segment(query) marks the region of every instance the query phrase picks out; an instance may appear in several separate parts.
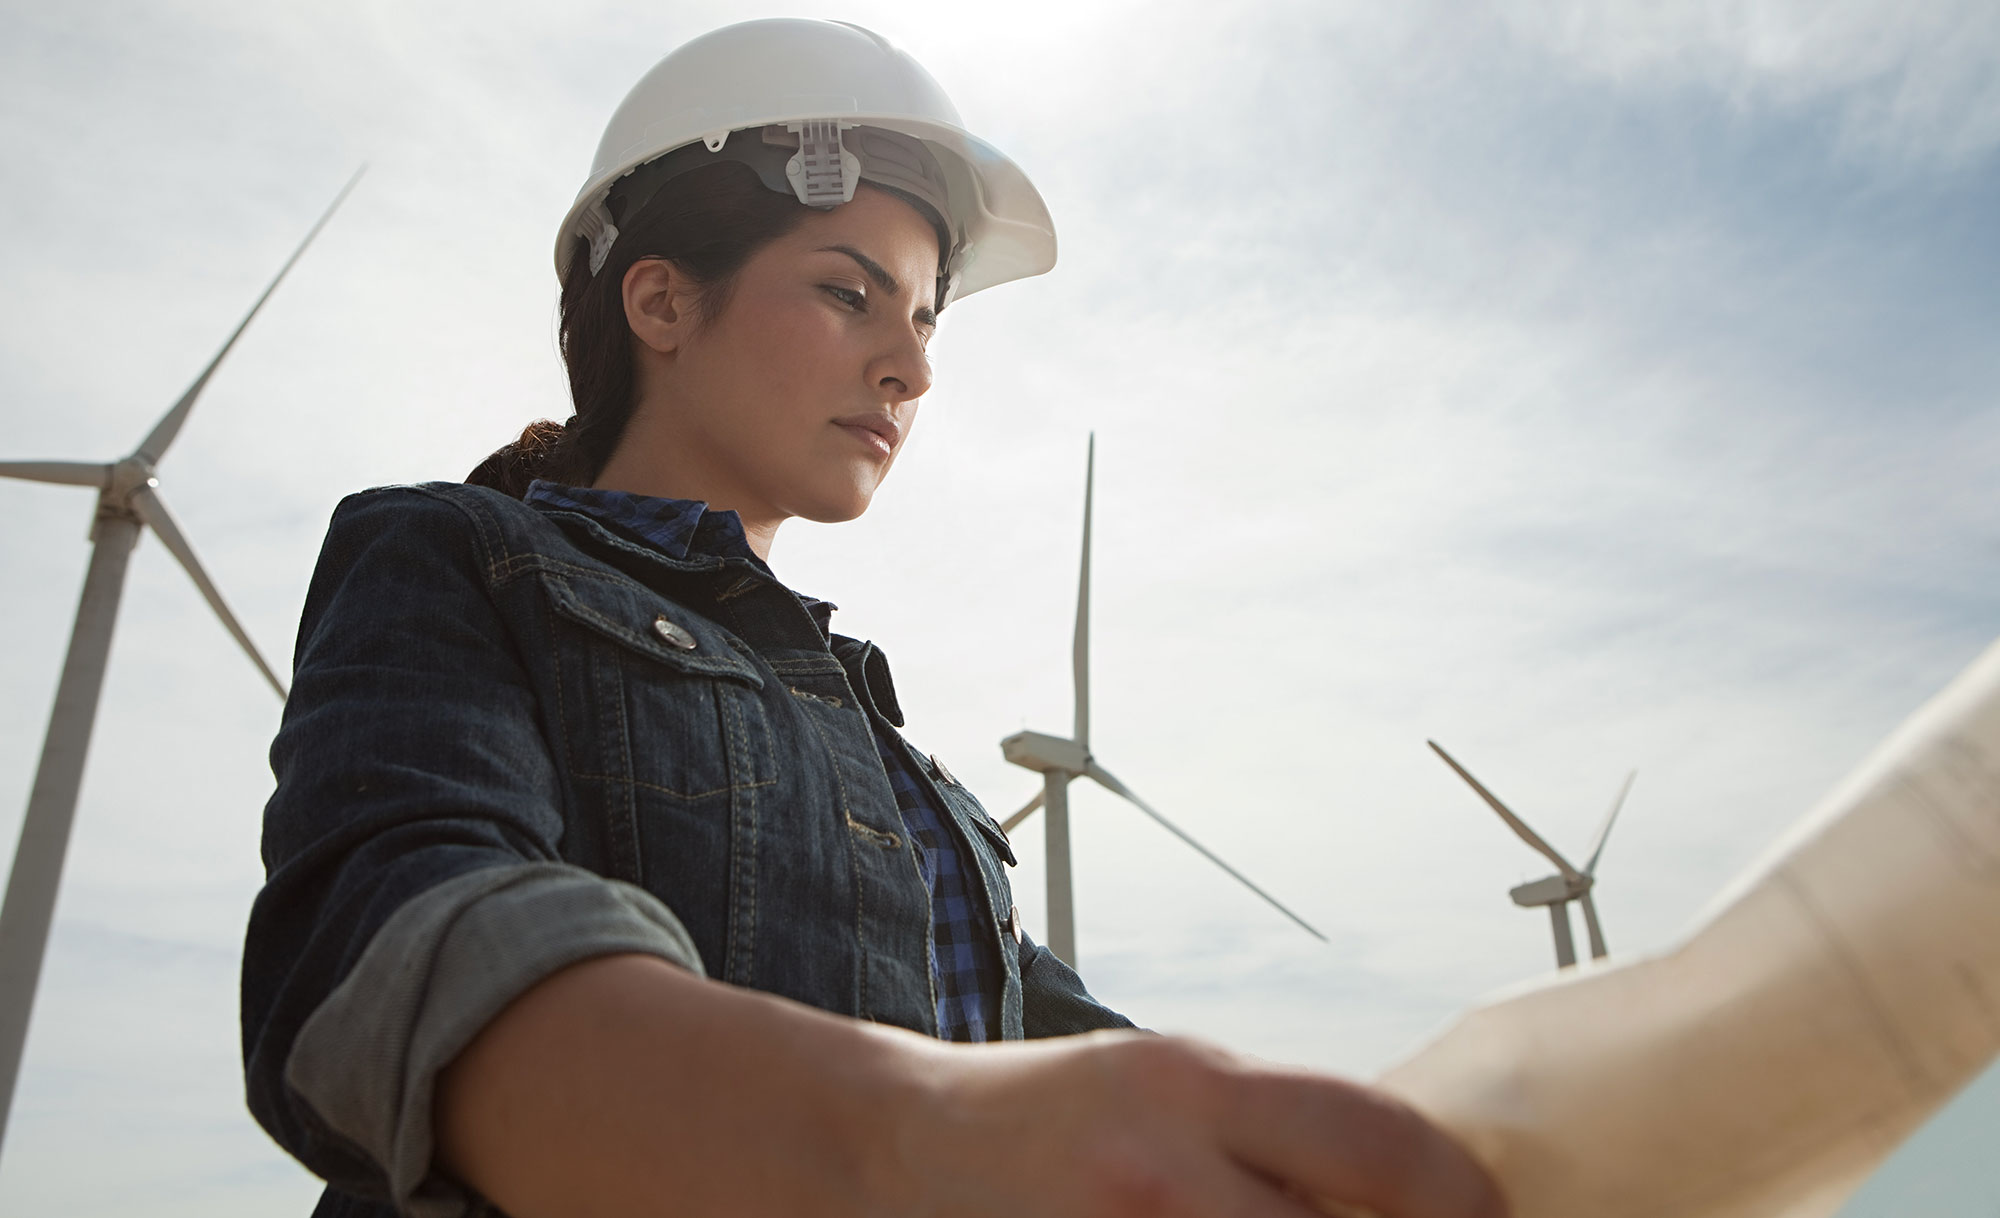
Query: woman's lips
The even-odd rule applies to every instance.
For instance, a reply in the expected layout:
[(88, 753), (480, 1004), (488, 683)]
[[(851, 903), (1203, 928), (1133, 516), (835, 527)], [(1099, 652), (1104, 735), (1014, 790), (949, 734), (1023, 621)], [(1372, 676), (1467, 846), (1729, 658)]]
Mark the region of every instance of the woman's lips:
[(888, 456), (893, 454), (899, 430), (893, 420), (883, 416), (864, 416), (833, 420), (834, 423), (882, 456)]

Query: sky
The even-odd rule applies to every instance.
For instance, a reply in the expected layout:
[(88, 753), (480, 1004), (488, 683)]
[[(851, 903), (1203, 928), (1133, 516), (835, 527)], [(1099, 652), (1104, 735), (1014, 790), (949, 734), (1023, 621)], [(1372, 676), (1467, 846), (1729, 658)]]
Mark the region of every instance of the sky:
[[(1639, 773), (1600, 870), (1599, 905), (1614, 956), (1667, 949), (1717, 890), (2000, 632), (2000, 525), (1990, 508), (2000, 444), (2000, 10), (1982, 0), (1530, 0), (1189, 4), (1028, 0), (1002, 8), (857, 0), (840, 12), (911, 49), (952, 95), (968, 126), (1021, 163), (1047, 198), (1062, 244), (1056, 271), (954, 304), (932, 348), (939, 375), (896, 471), (861, 521), (785, 527), (772, 560), (787, 582), (842, 605), (836, 625), (888, 651), (913, 737), (1005, 816), (1037, 788), (996, 746), (1023, 726), (1064, 734), (1086, 436), (1097, 436), (1092, 746), (1131, 787), (1330, 936), (1318, 944), (1114, 797), (1073, 791), (1081, 967), (1094, 992), (1147, 1025), (1362, 1078), (1388, 1067), (1473, 1001), (1551, 969), (1547, 920), (1505, 896), (1546, 869), (1423, 746), (1436, 737), (1562, 850), (1581, 852), (1628, 771)], [(327, 517), (342, 495), (372, 484), (458, 477), (532, 418), (567, 414), (554, 338), (553, 238), (612, 108), (659, 55), (707, 28), (776, 11), (730, 2), (359, 0), (345, 4), (0, 0), (0, 459), (112, 460), (130, 450), (196, 374), (347, 177), (368, 173), (217, 374), (161, 471), (162, 493), (259, 647), (283, 669)], [(234, 988), (279, 704), (156, 540), (135, 552), (0, 1177), (0, 1214), (304, 1214), (317, 1186), (250, 1121), (242, 1105)], [(7, 481), (0, 504), (0, 842), (17, 833), (87, 558), (88, 492)], [(1987, 1075), (1892, 1159), (1843, 1214), (1989, 1215), (2000, 1209), (2000, 1075)], [(1031, 931), (1044, 909), (1039, 820), (1016, 831), (1015, 896)]]

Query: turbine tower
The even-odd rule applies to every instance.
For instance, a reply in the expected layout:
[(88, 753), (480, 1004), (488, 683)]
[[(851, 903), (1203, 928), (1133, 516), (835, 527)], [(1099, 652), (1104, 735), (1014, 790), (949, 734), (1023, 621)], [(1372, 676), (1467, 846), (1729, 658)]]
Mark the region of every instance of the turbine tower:
[(190, 576), (205, 599), (281, 699), (286, 692), (208, 576), (159, 493), (156, 470), (214, 372), (287, 273), (360, 178), (356, 172), (195, 381), (130, 454), (114, 463), (46, 462), (0, 462), (0, 477), (95, 488), (99, 494), (91, 534), (93, 549), (70, 642), (0, 914), (0, 1146), (4, 1137), (109, 651), (128, 560), (143, 527), (151, 529)]
[(1570, 967), (1577, 963), (1567, 905), (1573, 900), (1582, 906), (1592, 958), (1601, 959), (1608, 954), (1592, 895), (1595, 882), (1595, 871), (1609, 834), (1637, 774), (1630, 772), (1597, 834), (1585, 866), (1578, 870), (1476, 779), (1434, 740), (1426, 742), (1526, 843), (1557, 866), (1558, 874), (1512, 888), (1509, 893), (1515, 903), (1525, 908), (1547, 906), (1551, 917), (1558, 967)]
[(1010, 832), (1038, 808), (1047, 808), (1045, 831), (1047, 867), (1048, 947), (1073, 968), (1077, 965), (1067, 793), (1070, 781), (1085, 776), (1129, 802), (1323, 943), (1324, 935), (1151, 807), (1096, 761), (1089, 748), (1089, 698), (1088, 665), (1091, 522), (1094, 475), (1094, 432), (1088, 446), (1082, 553), (1073, 654), (1075, 712), (1072, 738), (1063, 738), (1032, 731), (1019, 732), (1001, 741), (1006, 760), (1043, 774), (1043, 789), (1001, 826)]

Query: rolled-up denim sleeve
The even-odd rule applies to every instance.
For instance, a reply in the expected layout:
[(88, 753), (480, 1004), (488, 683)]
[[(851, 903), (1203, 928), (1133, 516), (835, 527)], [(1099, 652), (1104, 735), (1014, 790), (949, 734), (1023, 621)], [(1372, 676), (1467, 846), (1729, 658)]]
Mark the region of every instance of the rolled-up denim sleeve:
[(1106, 1006), (1091, 995), (1076, 972), (1050, 950), (1023, 933), (1017, 947), (1022, 988), (1023, 1034), (1027, 1040), (1072, 1035), (1103, 1029), (1135, 1028), (1133, 1021)]
[(250, 914), (242, 976), (243, 1041), (249, 1108), (280, 1144), (337, 1188), (427, 1218), (461, 1215), (473, 1202), (469, 1192), (432, 1169), (431, 1107), (435, 1077), (511, 999), (567, 964), (611, 953), (643, 951), (701, 971), (693, 943), (670, 909), (649, 894), (561, 861), (562, 797), (544, 712), (520, 660), (523, 644), (492, 598), (493, 530), (473, 512), (415, 487), (350, 496), (336, 512), (306, 599), (292, 691), (271, 755), (277, 787), (266, 809), (263, 847), (268, 879)]

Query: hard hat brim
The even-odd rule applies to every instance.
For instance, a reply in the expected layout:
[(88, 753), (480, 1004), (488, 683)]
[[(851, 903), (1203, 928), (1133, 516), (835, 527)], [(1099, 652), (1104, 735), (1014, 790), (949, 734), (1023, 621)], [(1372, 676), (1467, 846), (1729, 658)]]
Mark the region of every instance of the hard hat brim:
[[(1053, 224), (1045, 202), (1023, 170), (997, 148), (954, 125), (902, 116), (840, 114), (814, 117), (836, 118), (843, 126), (876, 127), (917, 138), (929, 146), (944, 172), (952, 214), (948, 219), (964, 233), (965, 247), (956, 271), (955, 299), (1009, 281), (1044, 273), (1054, 266), (1057, 251)], [(614, 183), (635, 169), (675, 149), (645, 149), (588, 181), (565, 216), (554, 254), (558, 279), (566, 278), (586, 212), (605, 197)], [(731, 126), (729, 138), (741, 138), (744, 132), (768, 125), (800, 121), (800, 114), (777, 114)]]

